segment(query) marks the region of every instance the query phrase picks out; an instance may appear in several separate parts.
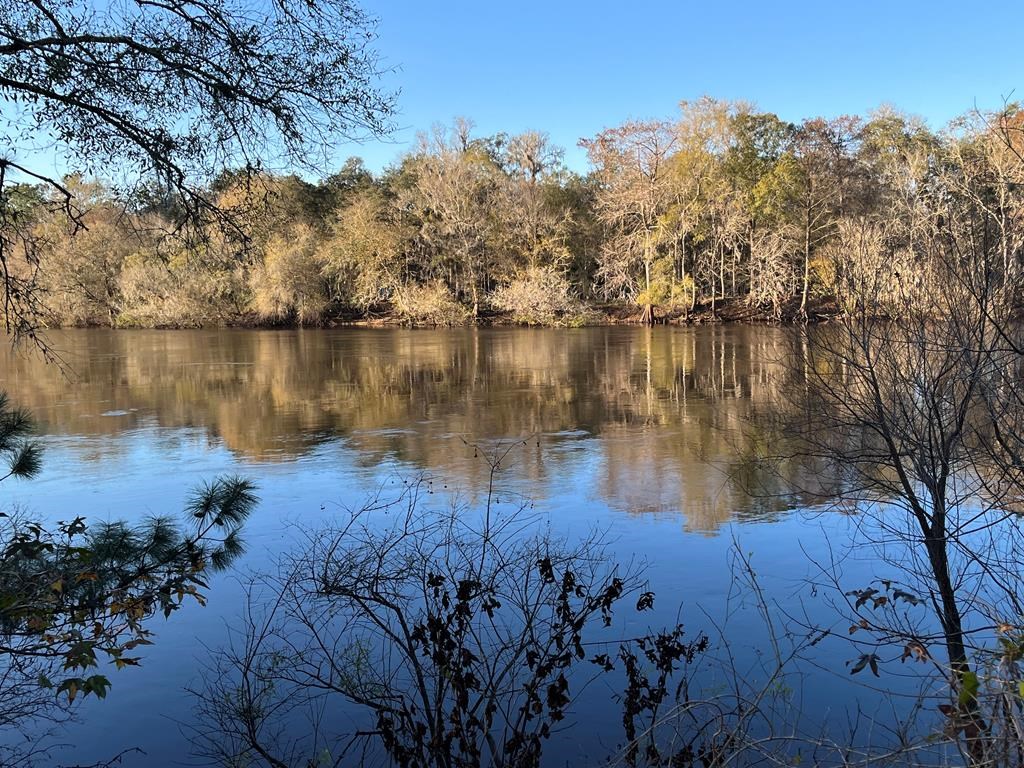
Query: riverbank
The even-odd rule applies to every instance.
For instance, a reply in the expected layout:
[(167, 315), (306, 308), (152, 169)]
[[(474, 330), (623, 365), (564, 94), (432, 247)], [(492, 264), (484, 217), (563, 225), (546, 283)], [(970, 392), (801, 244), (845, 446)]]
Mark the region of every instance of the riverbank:
[[(783, 325), (824, 322), (838, 317), (841, 311), (833, 300), (820, 300), (810, 301), (806, 316), (801, 313), (799, 298), (776, 309), (753, 306), (744, 299), (720, 299), (697, 303), (691, 311), (675, 309), (666, 311), (654, 310), (654, 325), (752, 324), (757, 325)], [(631, 303), (606, 303), (589, 305), (579, 318), (571, 318), (555, 322), (527, 323), (517, 322), (511, 313), (490, 310), (481, 312), (475, 323), (471, 320), (453, 325), (563, 327), (592, 327), (622, 325), (644, 325), (643, 308)], [(373, 327), (411, 326), (400, 318), (388, 315), (335, 318), (324, 323), (324, 327), (368, 326)], [(287, 323), (271, 326), (255, 322), (244, 326), (249, 328), (272, 327), (293, 327), (296, 323)], [(438, 327), (435, 325), (414, 325), (410, 327)]]
[[(696, 325), (722, 323), (772, 324), (797, 324), (807, 322), (822, 322), (836, 317), (841, 313), (835, 302), (829, 299), (817, 299), (809, 302), (805, 316), (801, 311), (799, 297), (775, 308), (754, 306), (741, 297), (700, 302), (690, 311), (676, 310), (654, 313), (654, 324)], [(608, 323), (643, 324), (643, 308), (632, 305), (609, 305), (607, 313)]]
[[(395, 314), (380, 312), (358, 313), (344, 312), (329, 316), (319, 323), (302, 323), (295, 320), (268, 322), (253, 313), (190, 325), (178, 324), (150, 325), (132, 324), (121, 327), (160, 329), (174, 329), (212, 327), (233, 327), (257, 330), (262, 329), (308, 327), (342, 328), (347, 327), (410, 327), (423, 328), (480, 326), (515, 327), (593, 327), (627, 325), (644, 325), (643, 308), (631, 303), (609, 303), (587, 305), (576, 315), (559, 317), (549, 322), (518, 322), (512, 312), (483, 309), (475, 320), (468, 314), (457, 322), (437, 323), (413, 323)], [(775, 309), (754, 306), (742, 298), (698, 302), (692, 310), (654, 310), (654, 325), (691, 325), (726, 324), (785, 325), (823, 322), (839, 317), (840, 311), (834, 301), (821, 299), (810, 302), (806, 315), (801, 312), (799, 298)]]
[(752, 305), (744, 297), (698, 302), (691, 310), (654, 308), (652, 323), (645, 322), (643, 307), (628, 302), (611, 302), (580, 305), (576, 311), (524, 322), (513, 313), (488, 307), (481, 310), (475, 319), (468, 311), (448, 315), (440, 321), (414, 321), (390, 311), (371, 311), (362, 313), (345, 310), (327, 314), (317, 322), (303, 322), (295, 317), (272, 320), (250, 311), (210, 316), (193, 316), (187, 320), (163, 321), (137, 317), (120, 316), (110, 324), (97, 322), (61, 323), (51, 317), (47, 328), (104, 328), (170, 330), (213, 328), (271, 329), (290, 328), (397, 327), (427, 328), (450, 327), (594, 327), (628, 325), (678, 325), (689, 326), (717, 324), (788, 325), (824, 322), (840, 316), (840, 309), (832, 299), (818, 299), (810, 301), (806, 314), (801, 311), (799, 297), (774, 309)]

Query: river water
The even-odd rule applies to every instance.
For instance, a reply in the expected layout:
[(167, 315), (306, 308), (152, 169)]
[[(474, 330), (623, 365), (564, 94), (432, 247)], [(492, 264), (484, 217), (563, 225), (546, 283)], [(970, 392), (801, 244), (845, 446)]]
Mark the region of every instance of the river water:
[[(746, 458), (781, 420), (801, 417), (792, 403), (801, 386), (801, 334), (789, 329), (737, 326), (695, 328), (481, 329), (435, 330), (362, 329), (277, 331), (62, 331), (49, 335), (64, 367), (44, 363), (32, 352), (7, 350), (0, 354), (0, 386), (35, 415), (45, 453), (39, 479), (2, 485), (5, 501), (51, 519), (135, 519), (180, 511), (190, 488), (219, 474), (239, 474), (257, 483), (261, 504), (246, 529), (247, 552), (232, 575), (216, 579), (207, 608), (194, 607), (155, 622), (156, 644), (146, 652), (142, 668), (112, 673), (113, 687), (106, 702), (87, 702), (60, 740), (75, 747), (58, 755), (63, 762), (87, 764), (136, 746), (145, 752), (125, 755), (123, 765), (190, 764), (188, 687), (200, 684), (206, 650), (221, 645), (240, 612), (244, 575), (270, 566), (299, 526), (309, 526), (414, 477), (427, 476), (439, 494), (459, 493), (474, 504), (486, 493), (490, 456), (508, 451), (498, 476), (499, 492), (526, 498), (554, 527), (570, 535), (603, 530), (617, 556), (645, 558), (666, 619), (680, 615), (695, 632), (718, 620), (725, 597), (735, 591), (733, 563), (737, 548), (751, 556), (771, 600), (798, 613), (810, 609), (823, 627), (832, 620), (814, 585), (815, 561), (843, 541), (845, 521), (794, 490), (813, 484), (806, 467), (766, 473)], [(823, 642), (816, 681), (794, 692), (794, 706), (821, 716), (853, 705), (874, 707), (870, 694), (845, 689), (850, 647)], [(758, 612), (746, 609), (733, 618), (751, 660), (758, 657)], [(848, 558), (845, 574), (855, 581), (878, 575), (869, 556)]]

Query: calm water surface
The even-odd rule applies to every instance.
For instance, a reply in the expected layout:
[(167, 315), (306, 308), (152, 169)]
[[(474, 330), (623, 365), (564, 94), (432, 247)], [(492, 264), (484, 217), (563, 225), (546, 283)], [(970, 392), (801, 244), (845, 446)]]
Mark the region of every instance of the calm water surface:
[[(805, 514), (806, 501), (786, 491), (813, 478), (763, 476), (739, 457), (774, 419), (794, 417), (790, 402), (802, 379), (790, 362), (802, 342), (792, 330), (740, 327), (535, 330), (519, 329), (278, 331), (70, 331), (51, 334), (69, 373), (7, 349), (0, 356), (0, 385), (37, 417), (45, 450), (44, 472), (36, 482), (3, 485), (6, 500), (52, 518), (136, 518), (179, 512), (191, 486), (222, 473), (237, 473), (257, 482), (262, 504), (247, 530), (249, 548), (238, 573), (267, 566), (296, 529), (424, 473), (440, 495), (457, 491), (472, 500), (485, 492), (489, 467), (480, 455), (513, 446), (498, 478), (503, 492), (527, 495), (558, 529), (585, 534), (597, 527), (610, 533), (618, 555), (647, 557), (660, 604), (681, 610), (695, 628), (713, 614), (732, 584), (728, 558), (735, 542), (753, 554), (773, 598), (794, 605), (811, 597), (804, 580), (812, 569), (804, 551), (821, 552), (826, 540), (843, 534), (836, 516)], [(205, 646), (218, 646), (242, 605), (238, 576), (218, 580), (207, 609), (191, 608), (153, 625), (158, 638), (141, 669), (112, 674), (112, 696), (82, 710), (83, 723), (66, 732), (74, 762), (85, 764), (137, 745), (148, 755), (126, 757), (125, 765), (187, 764), (190, 700), (183, 688), (196, 684)], [(819, 712), (835, 703), (835, 695), (817, 685), (801, 695)], [(867, 559), (848, 566), (856, 577), (871, 573)], [(842, 649), (829, 660), (841, 668)]]

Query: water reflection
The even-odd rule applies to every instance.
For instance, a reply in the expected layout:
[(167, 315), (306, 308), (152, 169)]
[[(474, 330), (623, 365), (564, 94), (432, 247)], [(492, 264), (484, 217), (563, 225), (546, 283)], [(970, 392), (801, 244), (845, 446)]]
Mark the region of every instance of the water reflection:
[[(296, 463), (319, 446), (336, 443), (369, 467), (390, 461), (437, 473), (465, 487), (478, 488), (486, 481), (487, 463), (472, 459), (470, 444), (524, 438), (528, 444), (515, 455), (514, 473), (537, 498), (579, 476), (580, 465), (592, 466), (593, 487), (582, 490), (627, 513), (684, 513), (690, 529), (711, 530), (734, 515), (769, 516), (800, 502), (795, 498), (747, 495), (748, 487), (805, 487), (808, 482), (786, 483), (738, 457), (789, 409), (789, 393), (801, 387), (799, 369), (792, 366), (801, 341), (791, 330), (734, 326), (695, 328), (601, 328), (570, 330), (476, 329), (437, 331), (347, 329), (326, 331), (66, 331), (51, 336), (73, 373), (67, 377), (35, 356), (5, 349), (0, 359), (0, 378), (17, 403), (32, 408), (47, 434), (77, 437), (120, 436), (132, 430), (155, 430), (155, 448), (173, 451), (178, 432), (199, 430), (245, 463)], [(123, 442), (93, 439), (67, 443), (80, 462), (114, 459)]]

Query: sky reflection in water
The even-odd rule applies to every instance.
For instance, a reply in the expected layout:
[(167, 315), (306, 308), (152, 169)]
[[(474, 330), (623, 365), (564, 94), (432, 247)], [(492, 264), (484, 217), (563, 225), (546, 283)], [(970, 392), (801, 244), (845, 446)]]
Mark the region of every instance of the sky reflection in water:
[[(735, 538), (751, 553), (773, 597), (795, 609), (810, 596), (803, 579), (813, 570), (802, 550), (824, 553), (824, 541), (841, 538), (844, 520), (800, 512), (806, 501), (786, 491), (810, 481), (803, 466), (790, 477), (770, 475), (740, 458), (788, 408), (802, 378), (791, 362), (803, 341), (791, 329), (731, 327), (659, 328), (271, 331), (64, 331), (50, 337), (71, 371), (67, 376), (33, 356), (7, 350), (0, 355), (0, 383), (18, 404), (35, 412), (46, 453), (40, 479), (3, 488), (9, 501), (49, 517), (130, 518), (179, 512), (189, 487), (222, 473), (239, 473), (257, 482), (262, 502), (248, 529), (243, 571), (266, 567), (299, 527), (316, 521), (425, 473), (439, 498), (457, 492), (473, 504), (486, 492), (489, 466), (481, 456), (513, 445), (498, 477), (504, 505), (527, 497), (558, 531), (585, 534), (596, 528), (606, 531), (618, 556), (649, 559), (660, 611), (649, 620), (673, 622), (681, 604), (687, 623), (696, 629), (719, 612), (731, 582), (729, 556)], [(83, 725), (68, 732), (75, 762), (89, 763), (137, 743), (150, 755), (175, 755), (175, 762), (188, 763), (188, 744), (175, 721), (187, 721), (191, 707), (182, 686), (195, 680), (204, 645), (222, 644), (226, 626), (240, 609), (242, 587), (234, 577), (218, 580), (208, 609), (189, 609), (156, 627), (159, 636), (142, 669), (114, 675), (111, 698), (83, 709)], [(802, 693), (816, 713), (836, 702), (828, 683)], [(839, 674), (850, 647), (839, 644), (822, 652)], [(756, 636), (758, 616), (741, 611), (737, 636)], [(852, 576), (865, 578), (874, 567), (868, 557), (854, 563)], [(148, 759), (128, 757), (126, 765), (146, 765)]]

